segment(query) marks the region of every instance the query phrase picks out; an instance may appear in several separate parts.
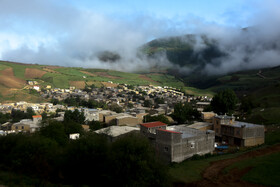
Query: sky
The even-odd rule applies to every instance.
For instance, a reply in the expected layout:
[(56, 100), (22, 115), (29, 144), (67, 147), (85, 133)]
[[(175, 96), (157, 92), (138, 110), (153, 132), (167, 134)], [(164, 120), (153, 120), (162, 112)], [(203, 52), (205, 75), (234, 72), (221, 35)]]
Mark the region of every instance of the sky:
[[(72, 66), (76, 66), (96, 68), (108, 68), (126, 70), (130, 71), (141, 66), (142, 68), (148, 66), (151, 62), (141, 59), (136, 59), (136, 55), (138, 47), (151, 40), (159, 37), (174, 36), (186, 34), (196, 34), (206, 33), (214, 37), (218, 37), (222, 38), (227, 37), (229, 32), (239, 30), (243, 28), (265, 23), (271, 18), (268, 16), (271, 12), (278, 12), (279, 0), (175, 0), (171, 1), (159, 0), (101, 0), (59, 0), (0, 0), (0, 23), (2, 26), (0, 30), (0, 59), (4, 60), (33, 63), (52, 65)], [(118, 53), (123, 57), (121, 62), (117, 64), (111, 64), (100, 62), (97, 57), (98, 53), (106, 50), (113, 51)], [(156, 60), (166, 65), (171, 64), (163, 57)]]

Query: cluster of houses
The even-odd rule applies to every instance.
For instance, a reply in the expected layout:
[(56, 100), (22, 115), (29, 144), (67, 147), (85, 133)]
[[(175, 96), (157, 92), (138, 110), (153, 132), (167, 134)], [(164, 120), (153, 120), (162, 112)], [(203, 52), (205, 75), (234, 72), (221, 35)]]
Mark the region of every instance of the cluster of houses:
[[(21, 102), (0, 104), (0, 112), (5, 113), (10, 113), (13, 109), (25, 111), (30, 107), (38, 114), (29, 119), (24, 119), (17, 123), (8, 122), (1, 125), (0, 134), (4, 135), (9, 133), (26, 132), (32, 133), (40, 128), (40, 123), (42, 119), (41, 112), (52, 113), (60, 109), (59, 116), (53, 119), (63, 122), (65, 110), (73, 110), (77, 109), (84, 113), (86, 123), (93, 120), (108, 124), (109, 127), (95, 131), (95, 133), (106, 134), (110, 141), (114, 141), (119, 138), (128, 134), (135, 133), (139, 133), (148, 138), (157, 151), (167, 162), (180, 162), (196, 154), (201, 155), (208, 153), (212, 153), (215, 149), (215, 142), (225, 142), (230, 145), (243, 146), (252, 146), (259, 145), (264, 143), (264, 126), (236, 121), (234, 116), (219, 116), (212, 112), (203, 112), (203, 108), (207, 107), (210, 103), (210, 98), (204, 97), (186, 97), (183, 93), (167, 87), (144, 86), (140, 86), (130, 89), (124, 85), (116, 88), (95, 88), (89, 92), (78, 90), (74, 88), (66, 89), (49, 89), (42, 94), (49, 94), (52, 98), (63, 99), (72, 96), (72, 97), (79, 96), (80, 98), (87, 99), (101, 100), (107, 103), (115, 103), (120, 106), (125, 106), (126, 101), (132, 103), (133, 107), (127, 108), (121, 113), (117, 113), (109, 110), (97, 109), (93, 109), (60, 105), (54, 105), (51, 103), (33, 103)], [(196, 122), (193, 124), (181, 124), (174, 126), (169, 126), (161, 122), (155, 122), (145, 123), (145, 117), (147, 114), (154, 115), (158, 115), (162, 114), (167, 115), (173, 112), (173, 107), (175, 103), (182, 102), (190, 102), (191, 100), (196, 101), (196, 106), (201, 112), (201, 122)], [(159, 108), (144, 107), (144, 100), (150, 100), (153, 104), (155, 96), (164, 99), (164, 104), (159, 104)], [(73, 134), (70, 138), (75, 139), (79, 138), (79, 134)], [(133, 98), (136, 95), (142, 96), (143, 100), (139, 97)], [(84, 129), (88, 130), (89, 128), (83, 125)]]
[[(70, 97), (78, 97), (85, 100), (94, 100), (99, 102), (102, 101), (106, 103), (115, 103), (123, 107), (130, 103), (135, 107), (143, 106), (145, 100), (149, 100), (153, 106), (155, 103), (155, 98), (159, 98), (163, 99), (165, 104), (171, 106), (179, 102), (189, 102), (193, 101), (204, 102), (207, 104), (203, 106), (204, 107), (208, 104), (210, 104), (211, 98), (204, 96), (186, 96), (183, 92), (179, 91), (174, 88), (170, 87), (152, 86), (154, 85), (144, 86), (136, 86), (132, 88), (126, 85), (119, 85), (116, 87), (110, 87), (94, 88), (89, 91), (84, 91), (79, 89), (75, 89), (75, 87), (71, 87), (68, 89), (64, 89), (56, 88), (46, 89), (40, 92), (41, 96), (47, 98), (51, 98), (56, 99), (60, 101), (64, 100)], [(202, 107), (199, 105), (198, 106), (200, 108)]]
[(260, 145), (264, 143), (264, 126), (260, 125), (235, 121), (235, 117), (225, 115), (219, 116), (212, 112), (202, 112), (202, 116), (203, 122), (196, 122), (191, 125), (183, 124), (172, 126), (168, 126), (167, 124), (160, 122), (156, 122), (142, 123), (135, 127), (121, 126), (111, 126), (94, 132), (99, 133), (106, 134), (111, 141), (113, 141), (127, 134), (134, 133), (139, 133), (148, 138), (159, 154), (168, 162), (180, 162), (195, 155), (201, 155), (214, 152), (215, 148), (215, 142), (224, 142), (228, 145), (232, 145), (240, 147), (246, 147)]

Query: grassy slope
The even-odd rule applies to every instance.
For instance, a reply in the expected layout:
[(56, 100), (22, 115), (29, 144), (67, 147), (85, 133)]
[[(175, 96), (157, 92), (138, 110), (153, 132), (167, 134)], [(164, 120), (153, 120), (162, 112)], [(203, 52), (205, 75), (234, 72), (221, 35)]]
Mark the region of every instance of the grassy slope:
[[(164, 86), (168, 86), (177, 88), (181, 88), (188, 93), (196, 95), (201, 95), (206, 93), (211, 95), (211, 92), (205, 91), (200, 90), (189, 87), (184, 87), (184, 83), (173, 76), (162, 73), (153, 74), (149, 73), (142, 74), (136, 73), (128, 73), (110, 70), (98, 69), (88, 69), (69, 67), (48, 67), (54, 70), (53, 72), (48, 72), (41, 77), (43, 78), (31, 79), (25, 77), (25, 68), (34, 68), (45, 72), (44, 68), (48, 66), (43, 65), (15, 63), (0, 61), (0, 71), (8, 68), (12, 68), (14, 73), (15, 77), (19, 78), (23, 80), (35, 80), (42, 86), (50, 85), (54, 88), (68, 88), (72, 84), (71, 81), (79, 81), (99, 85), (103, 85), (99, 82), (104, 82), (111, 81), (115, 83), (137, 85), (151, 85), (149, 84)], [(4, 87), (0, 91), (0, 101), (5, 101), (22, 100), (31, 99), (27, 101), (35, 101), (39, 100), (38, 96), (28, 94), (23, 91), (19, 91), (7, 92), (8, 88)], [(91, 75), (82, 72), (89, 72), (95, 75)], [(4, 90), (9, 94), (2, 95)]]
[(234, 154), (222, 155), (208, 158), (204, 159), (196, 160), (188, 160), (181, 162), (183, 163), (178, 163), (171, 166), (169, 172), (171, 176), (173, 182), (180, 182), (189, 183), (203, 179), (202, 178), (201, 173), (209, 166), (211, 162), (235, 157), (241, 154), (242, 153), (236, 153)]
[(279, 161), (280, 157), (280, 153), (276, 153), (269, 155), (263, 156), (247, 159), (237, 163), (233, 164), (227, 168), (226, 167), (226, 171), (228, 171), (235, 168), (240, 169), (249, 168), (247, 167), (253, 168), (241, 178), (243, 179), (241, 180), (245, 180), (252, 183), (261, 184), (267, 186), (279, 186), (280, 182), (280, 177), (279, 179), (280, 173), (280, 169), (279, 171), (280, 166), (280, 162)]

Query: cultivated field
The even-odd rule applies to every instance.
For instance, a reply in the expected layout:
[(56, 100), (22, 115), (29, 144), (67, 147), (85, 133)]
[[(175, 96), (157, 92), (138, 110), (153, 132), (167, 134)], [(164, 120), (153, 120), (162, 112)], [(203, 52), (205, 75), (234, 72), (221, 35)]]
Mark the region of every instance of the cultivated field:
[(42, 78), (43, 75), (47, 73), (47, 72), (37, 69), (33, 68), (26, 68), (25, 71), (25, 77), (28, 78), (34, 79), (37, 78)]

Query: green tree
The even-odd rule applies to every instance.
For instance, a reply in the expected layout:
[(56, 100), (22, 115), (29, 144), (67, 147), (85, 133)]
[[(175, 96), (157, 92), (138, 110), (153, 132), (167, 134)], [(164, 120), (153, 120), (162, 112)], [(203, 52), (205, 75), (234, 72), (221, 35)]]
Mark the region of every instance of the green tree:
[(81, 125), (81, 124), (76, 123), (75, 121), (65, 121), (63, 122), (64, 126), (65, 132), (68, 137), (69, 134), (78, 133), (83, 134), (83, 129)]
[(88, 123), (90, 130), (94, 131), (97, 130), (98, 130), (104, 127), (103, 126), (99, 121), (94, 121), (94, 120), (90, 122), (89, 121), (89, 125)]
[(33, 109), (31, 108), (33, 107), (28, 107), (26, 113), (25, 118), (32, 119), (32, 116), (36, 114), (35, 113)]
[(79, 110), (75, 109), (73, 112), (69, 110), (65, 111), (64, 117), (64, 121), (67, 122), (71, 121), (75, 122), (79, 124), (83, 124), (85, 120), (84, 114), (83, 112), (79, 112)]
[(65, 145), (67, 143), (68, 139), (68, 138), (65, 132), (64, 125), (63, 123), (56, 121), (49, 121), (48, 124), (45, 125), (40, 129), (39, 133), (40, 135), (51, 139), (56, 141), (59, 145)]
[(162, 115), (153, 116), (149, 115), (144, 116), (144, 122), (153, 122), (158, 121), (162, 122), (166, 124), (169, 124), (170, 123), (168, 119), (165, 115), (162, 114)]
[(155, 153), (155, 149), (151, 145), (149, 141), (146, 138), (139, 135), (129, 135), (119, 139), (113, 143), (110, 155), (111, 157), (111, 171), (112, 183), (116, 186), (168, 186), (168, 182), (167, 167), (161, 163), (159, 159)]
[(180, 102), (180, 103), (175, 104), (174, 109), (174, 113), (172, 115), (173, 119), (177, 121), (179, 123), (187, 123), (185, 122), (196, 120), (200, 118), (200, 116), (199, 112), (195, 109), (188, 103), (184, 103), (184, 104)]
[(4, 114), (0, 112), (0, 124), (2, 124), (10, 120), (10, 115), (8, 114)]
[(240, 111), (250, 114), (252, 110), (254, 107), (254, 105), (251, 98), (249, 97), (244, 97), (243, 99), (242, 97), (241, 104), (240, 108), (242, 110)]
[(119, 113), (123, 112), (123, 108), (118, 105), (119, 104), (114, 103), (110, 105), (109, 108), (109, 109), (118, 113)]
[(214, 112), (218, 113), (219, 114), (223, 114), (227, 113), (228, 114), (232, 114), (235, 108), (238, 101), (238, 99), (234, 91), (230, 89), (226, 89), (226, 90), (221, 91), (216, 94), (213, 98), (211, 102), (211, 106)]
[(133, 104), (132, 103), (128, 103), (127, 106), (129, 108), (133, 108)]
[(149, 100), (145, 100), (144, 103), (144, 107), (151, 107), (152, 106), (152, 102)]

